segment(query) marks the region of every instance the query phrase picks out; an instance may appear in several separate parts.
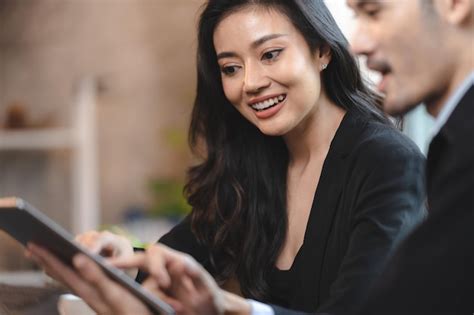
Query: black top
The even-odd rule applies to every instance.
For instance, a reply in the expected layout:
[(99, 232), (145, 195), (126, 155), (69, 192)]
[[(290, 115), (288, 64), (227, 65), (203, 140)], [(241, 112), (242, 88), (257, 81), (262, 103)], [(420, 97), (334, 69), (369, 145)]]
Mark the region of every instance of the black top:
[[(268, 274), (271, 298), (265, 302), (277, 304), (290, 308), (309, 312), (318, 311), (332, 312), (353, 310), (366, 296), (373, 279), (378, 275), (395, 245), (424, 218), (423, 202), (424, 198), (423, 179), (424, 159), (416, 146), (396, 129), (380, 123), (366, 120), (354, 112), (347, 112), (337, 131), (325, 160), (313, 202), (302, 246), (289, 271), (272, 270)], [(204, 247), (198, 245), (190, 229), (189, 220), (185, 220), (160, 240), (164, 244), (192, 255), (205, 266), (209, 267), (209, 251)]]
[[(289, 297), (292, 296), (293, 290), (295, 287), (297, 277), (295, 265), (296, 265), (296, 257), (295, 261), (292, 266), (289, 270), (279, 270), (276, 266), (270, 271), (267, 279), (269, 286), (271, 289), (271, 299), (272, 303), (283, 306), (288, 306), (289, 302)], [(298, 254), (302, 252), (300, 250)]]

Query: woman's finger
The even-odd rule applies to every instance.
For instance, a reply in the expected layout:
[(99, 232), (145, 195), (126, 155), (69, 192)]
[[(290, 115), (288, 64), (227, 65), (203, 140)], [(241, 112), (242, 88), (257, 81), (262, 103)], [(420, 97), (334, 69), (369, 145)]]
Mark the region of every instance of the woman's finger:
[(90, 251), (94, 253), (99, 254), (104, 257), (113, 257), (125, 255), (125, 256), (133, 254), (133, 249), (129, 241), (125, 237), (114, 234), (108, 231), (99, 232), (95, 231), (90, 231), (83, 234), (76, 236), (76, 241), (81, 245), (86, 248)]
[(74, 257), (73, 262), (74, 265), (81, 277), (97, 289), (99, 297), (103, 299), (105, 304), (109, 306), (112, 314), (149, 314), (148, 307), (135, 296), (122, 286), (108, 277), (105, 273), (95, 262), (85, 255), (79, 254)]
[(95, 253), (94, 248), (97, 241), (98, 235), (99, 237), (99, 232), (94, 230), (77, 235), (74, 240), (84, 247), (91, 251)]
[(172, 296), (171, 296), (160, 289), (157, 282), (156, 281), (153, 277), (148, 277), (143, 281), (142, 285), (145, 289), (149, 291), (154, 295), (155, 295), (165, 302), (167, 303), (179, 314), (183, 309), (182, 303)]
[(109, 309), (99, 297), (97, 290), (92, 286), (81, 278), (73, 269), (67, 266), (46, 250), (34, 244), (28, 244), (28, 248), (34, 260), (38, 262), (45, 270), (48, 274), (68, 287), (77, 295), (81, 297), (93, 309), (100, 314), (106, 313)]
[(173, 289), (179, 297), (188, 297), (193, 296), (196, 291), (196, 287), (194, 285), (192, 280), (185, 272), (186, 265), (185, 264), (185, 257), (182, 261), (175, 261), (169, 265), (168, 269), (172, 282), (172, 287)]
[(146, 251), (146, 258), (147, 270), (150, 276), (155, 277), (160, 287), (164, 288), (168, 288), (170, 286), (171, 282), (166, 266), (170, 258), (169, 253), (163, 246), (150, 246)]
[(160, 288), (168, 288), (170, 285), (170, 278), (167, 271), (166, 266), (173, 257), (168, 250), (161, 245), (155, 245), (150, 247), (144, 252), (136, 253), (132, 256), (128, 257), (109, 258), (109, 262), (117, 268), (138, 268), (148, 273), (152, 277), (154, 277)]
[(154, 277), (147, 277), (142, 283), (142, 287), (143, 287), (149, 291), (155, 293), (155, 291), (159, 291), (160, 289), (158, 283)]
[(94, 261), (82, 254), (77, 254), (73, 259), (73, 263), (80, 276), (97, 289), (106, 301), (112, 303), (117, 303), (120, 301), (121, 297), (125, 290), (125, 289), (109, 278)]
[(40, 247), (34, 244), (28, 243), (27, 248), (31, 259), (32, 259), (51, 277), (57, 280), (62, 283), (66, 284), (65, 276), (69, 273), (63, 273), (63, 267), (56, 262), (57, 258), (53, 256), (47, 251)]
[(112, 257), (108, 259), (108, 262), (117, 268), (121, 269), (132, 268), (138, 268), (142, 269), (146, 271), (147, 270), (146, 261), (146, 256), (144, 252), (138, 252), (133, 255), (134, 256), (124, 257)]
[(219, 288), (214, 281), (210, 282), (204, 278), (209, 274), (202, 268), (196, 268), (192, 274), (190, 275), (188, 271), (189, 267), (188, 264), (195, 264), (200, 267), (195, 261), (187, 259), (184, 259), (169, 266), (169, 271), (172, 281), (173, 294), (176, 294), (177, 298), (181, 302), (183, 303), (183, 308), (190, 314), (223, 314), (224, 306), (222, 296)]

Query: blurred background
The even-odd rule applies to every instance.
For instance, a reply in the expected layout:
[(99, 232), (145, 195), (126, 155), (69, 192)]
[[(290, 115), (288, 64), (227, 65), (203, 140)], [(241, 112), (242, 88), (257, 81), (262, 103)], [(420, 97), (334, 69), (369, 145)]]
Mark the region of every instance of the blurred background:
[[(125, 233), (138, 242), (153, 242), (170, 228), (189, 209), (181, 194), (186, 169), (193, 161), (187, 146), (187, 130), (195, 89), (195, 28), (202, 0), (0, 0), (0, 196), (18, 196), (24, 198), (74, 234), (91, 229), (106, 228)], [(34, 267), (23, 257), (21, 247), (0, 231), (0, 272)], [(404, 118), (403, 129), (426, 151), (430, 120), (422, 109)], [(351, 13), (343, 0), (327, 0), (327, 4), (349, 39), (353, 23)]]
[[(178, 215), (187, 209), (181, 198), (181, 187), (190, 158), (186, 141), (186, 134), (195, 88), (195, 27), (200, 0), (0, 0), (0, 196), (16, 195), (24, 198), (74, 234), (103, 225), (119, 225), (146, 215)], [(26, 263), (21, 258), (22, 252), (3, 234), (0, 238), (0, 269), (23, 268)], [(154, 239), (162, 232), (156, 231)]]

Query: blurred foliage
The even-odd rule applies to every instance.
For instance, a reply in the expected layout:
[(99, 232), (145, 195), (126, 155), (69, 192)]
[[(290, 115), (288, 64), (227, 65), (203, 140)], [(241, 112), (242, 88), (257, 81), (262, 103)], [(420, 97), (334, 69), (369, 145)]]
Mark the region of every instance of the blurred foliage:
[(153, 204), (149, 212), (154, 216), (162, 216), (179, 218), (189, 213), (192, 207), (187, 202), (183, 195), (183, 190), (184, 184), (178, 180), (174, 179), (155, 179), (150, 182), (150, 186), (153, 196)]
[[(177, 179), (176, 176), (168, 177), (152, 179), (149, 183), (149, 188), (152, 195), (152, 205), (149, 213), (153, 216), (161, 216), (173, 219), (178, 219), (184, 216), (190, 212), (191, 208), (187, 202), (183, 195), (183, 190), (184, 184), (183, 180)], [(173, 158), (177, 165), (187, 165), (188, 163), (189, 154), (187, 144), (187, 135), (185, 129), (173, 126), (162, 130), (162, 135), (164, 138), (165, 144), (175, 153)]]
[(179, 153), (182, 153), (187, 150), (187, 136), (185, 132), (182, 128), (168, 128), (164, 130), (164, 139), (166, 144), (172, 149)]

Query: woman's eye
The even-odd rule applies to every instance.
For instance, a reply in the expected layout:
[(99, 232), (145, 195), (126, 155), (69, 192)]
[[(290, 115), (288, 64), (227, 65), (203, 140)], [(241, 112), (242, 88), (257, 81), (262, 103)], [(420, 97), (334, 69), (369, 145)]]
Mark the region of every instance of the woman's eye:
[(224, 68), (223, 66), (221, 70), (223, 74), (229, 76), (235, 74), (237, 70), (237, 66), (225, 66)]
[(279, 50), (275, 50), (269, 51), (264, 53), (262, 57), (262, 60), (272, 60), (278, 57), (282, 50), (283, 49), (277, 49)]

